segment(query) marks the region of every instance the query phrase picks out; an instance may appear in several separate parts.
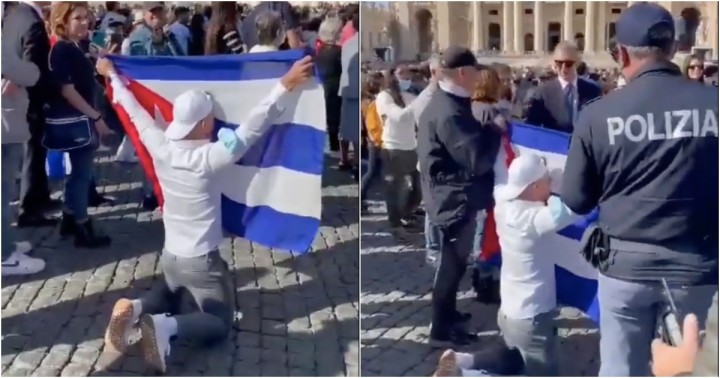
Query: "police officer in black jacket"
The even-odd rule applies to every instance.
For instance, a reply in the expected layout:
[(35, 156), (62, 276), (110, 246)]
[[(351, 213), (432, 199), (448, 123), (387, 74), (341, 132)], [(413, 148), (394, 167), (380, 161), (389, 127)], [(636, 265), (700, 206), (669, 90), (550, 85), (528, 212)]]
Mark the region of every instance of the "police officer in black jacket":
[(668, 304), (661, 280), (666, 279), (679, 312), (678, 317), (680, 324), (686, 313), (695, 313), (701, 324), (718, 286), (718, 89), (687, 80), (670, 60), (674, 52), (674, 22), (670, 12), (655, 3), (642, 2), (625, 9), (616, 22), (616, 50), (614, 55), (628, 84), (587, 106), (581, 113), (573, 134), (563, 178), (562, 199), (573, 212), (585, 214), (599, 206), (598, 226), (609, 238), (599, 269), (600, 328), (602, 333), (600, 348), (601, 361), (600, 376), (649, 376), (650, 345), (657, 329), (659, 314)]
[(440, 90), (433, 93), (425, 111), (421, 114), (418, 124), (418, 155), (420, 163), (423, 196), (427, 213), (432, 224), (437, 226), (440, 232), (440, 260), (434, 284), (432, 301), (433, 309), (431, 333), (431, 343), (436, 346), (449, 346), (466, 344), (476, 338), (467, 333), (461, 325), (469, 319), (469, 314), (461, 314), (456, 309), (456, 295), (472, 249), (476, 231), (476, 219), (478, 212), (491, 206), (494, 181), (493, 168), (500, 144), (500, 131), (493, 125), (481, 125), (472, 114), (470, 97), (477, 81), (479, 67), (474, 55), (466, 48), (452, 46), (445, 51), (441, 59), (441, 73), (438, 85)]

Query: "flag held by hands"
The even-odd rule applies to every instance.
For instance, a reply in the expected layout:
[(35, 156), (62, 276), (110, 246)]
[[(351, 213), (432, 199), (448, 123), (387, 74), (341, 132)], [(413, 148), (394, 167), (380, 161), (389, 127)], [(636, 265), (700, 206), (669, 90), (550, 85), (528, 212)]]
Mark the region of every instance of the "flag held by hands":
[[(237, 163), (221, 173), (218, 182), (222, 189), (222, 225), (228, 232), (269, 247), (301, 253), (307, 252), (319, 228), (321, 212), (321, 186), (326, 128), (323, 90), (317, 81), (301, 92), (294, 107), (285, 109), (278, 117), (270, 129)], [(244, 118), (272, 89), (296, 61), (302, 58), (304, 51), (289, 51), (223, 56), (191, 57), (111, 57), (118, 72), (129, 81), (128, 87), (149, 114), (154, 115), (160, 128), (172, 120), (172, 101), (186, 90), (195, 89), (205, 91), (212, 95), (215, 102), (216, 129), (223, 127), (237, 128)], [(139, 160), (162, 207), (162, 190), (157, 178), (151, 158), (139, 139), (137, 131), (120, 105), (115, 103), (115, 108), (126, 132), (136, 148)], [(112, 93), (109, 89), (108, 95), (112, 100)]]

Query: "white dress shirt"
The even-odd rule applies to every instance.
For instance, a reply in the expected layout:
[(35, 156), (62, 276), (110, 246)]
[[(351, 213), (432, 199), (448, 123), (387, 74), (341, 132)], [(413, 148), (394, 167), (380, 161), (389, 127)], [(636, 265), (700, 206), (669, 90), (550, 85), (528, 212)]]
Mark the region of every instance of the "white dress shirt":
[(398, 106), (387, 91), (381, 91), (375, 99), (377, 112), (383, 123), (382, 138), (383, 148), (391, 150), (401, 150), (406, 151), (415, 150), (417, 146), (417, 142), (415, 116), (415, 108), (411, 105), (417, 96), (404, 92), (400, 93), (406, 105), (405, 108)]
[(278, 47), (271, 45), (255, 45), (247, 52), (250, 53), (256, 53), (269, 52), (278, 51)]
[(189, 140), (177, 141), (168, 140), (153, 118), (137, 101), (119, 76), (112, 74), (111, 79), (115, 102), (119, 103), (128, 114), (132, 123), (137, 129), (140, 139), (152, 157), (155, 170), (161, 186), (164, 199), (163, 218), (165, 233), (164, 250), (180, 257), (194, 257), (206, 254), (216, 249), (223, 239), (221, 220), (221, 191), (219, 174), (223, 168), (235, 163), (269, 128), (277, 117), (295, 101), (295, 93), (287, 91), (282, 84), (278, 84), (256, 107), (251, 110), (246, 118), (235, 131), (238, 146), (231, 151), (222, 142), (196, 141)]
[(543, 249), (544, 241), (556, 231), (571, 224), (577, 218), (567, 210), (560, 216), (554, 216), (550, 207), (541, 202), (533, 202), (516, 199), (509, 201), (498, 201), (494, 208), (499, 241), (502, 252), (502, 261), (500, 279), (501, 304), (500, 308), (504, 315), (513, 319), (530, 319), (557, 307), (555, 275), (555, 261), (549, 253)]

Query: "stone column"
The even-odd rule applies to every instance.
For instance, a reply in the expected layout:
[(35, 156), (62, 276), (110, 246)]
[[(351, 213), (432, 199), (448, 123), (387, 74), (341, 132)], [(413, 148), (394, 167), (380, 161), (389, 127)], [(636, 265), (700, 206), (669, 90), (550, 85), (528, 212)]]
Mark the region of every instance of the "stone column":
[(601, 1), (595, 3), (598, 9), (597, 11), (598, 15), (598, 22), (599, 30), (596, 41), (597, 41), (596, 50), (601, 52), (606, 50), (608, 45), (607, 40), (608, 27), (607, 26), (607, 2)]
[(596, 16), (595, 7), (596, 3), (591, 1), (586, 1), (585, 18), (585, 22), (584, 49), (583, 53), (596, 53), (595, 40), (595, 31), (597, 27), (596, 22)]
[(545, 53), (546, 45), (545, 36), (546, 24), (544, 19), (543, 8), (544, 3), (541, 1), (535, 1), (533, 15), (534, 13), (534, 44), (533, 49), (536, 54), (541, 54)]
[(435, 2), (437, 14), (437, 34), (436, 39), (440, 50), (444, 50), (450, 46), (452, 40), (451, 35), (451, 27), (450, 6), (450, 2), (445, 1), (445, 2)]
[(473, 25), (472, 29), (473, 33), (472, 37), (473, 45), (473, 52), (476, 52), (480, 50), (485, 50), (486, 46), (484, 33), (485, 29), (483, 18), (482, 2), (476, 1), (472, 3), (472, 19)]
[(513, 45), (513, 35), (514, 31), (512, 25), (512, 11), (513, 3), (509, 1), (503, 1), (503, 24), (501, 29), (502, 37), (502, 52), (511, 52), (515, 51), (515, 47)]
[(573, 24), (574, 10), (573, 6), (573, 2), (569, 1), (565, 1), (564, 5), (563, 26), (562, 24), (563, 32), (563, 40), (568, 41), (573, 41), (574, 39)]
[(524, 32), (523, 23), (524, 7), (522, 1), (515, 1), (514, 4), (513, 14), (514, 38), (514, 46), (516, 52), (521, 54), (525, 51), (524, 44)]

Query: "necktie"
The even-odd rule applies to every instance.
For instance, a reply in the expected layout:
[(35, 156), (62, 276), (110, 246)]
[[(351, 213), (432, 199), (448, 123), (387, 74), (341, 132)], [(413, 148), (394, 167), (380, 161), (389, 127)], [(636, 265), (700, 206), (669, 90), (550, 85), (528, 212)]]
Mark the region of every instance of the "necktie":
[(567, 84), (564, 90), (565, 104), (568, 115), (571, 123), (574, 123), (575, 119), (574, 102), (574, 98), (573, 85), (571, 84)]

